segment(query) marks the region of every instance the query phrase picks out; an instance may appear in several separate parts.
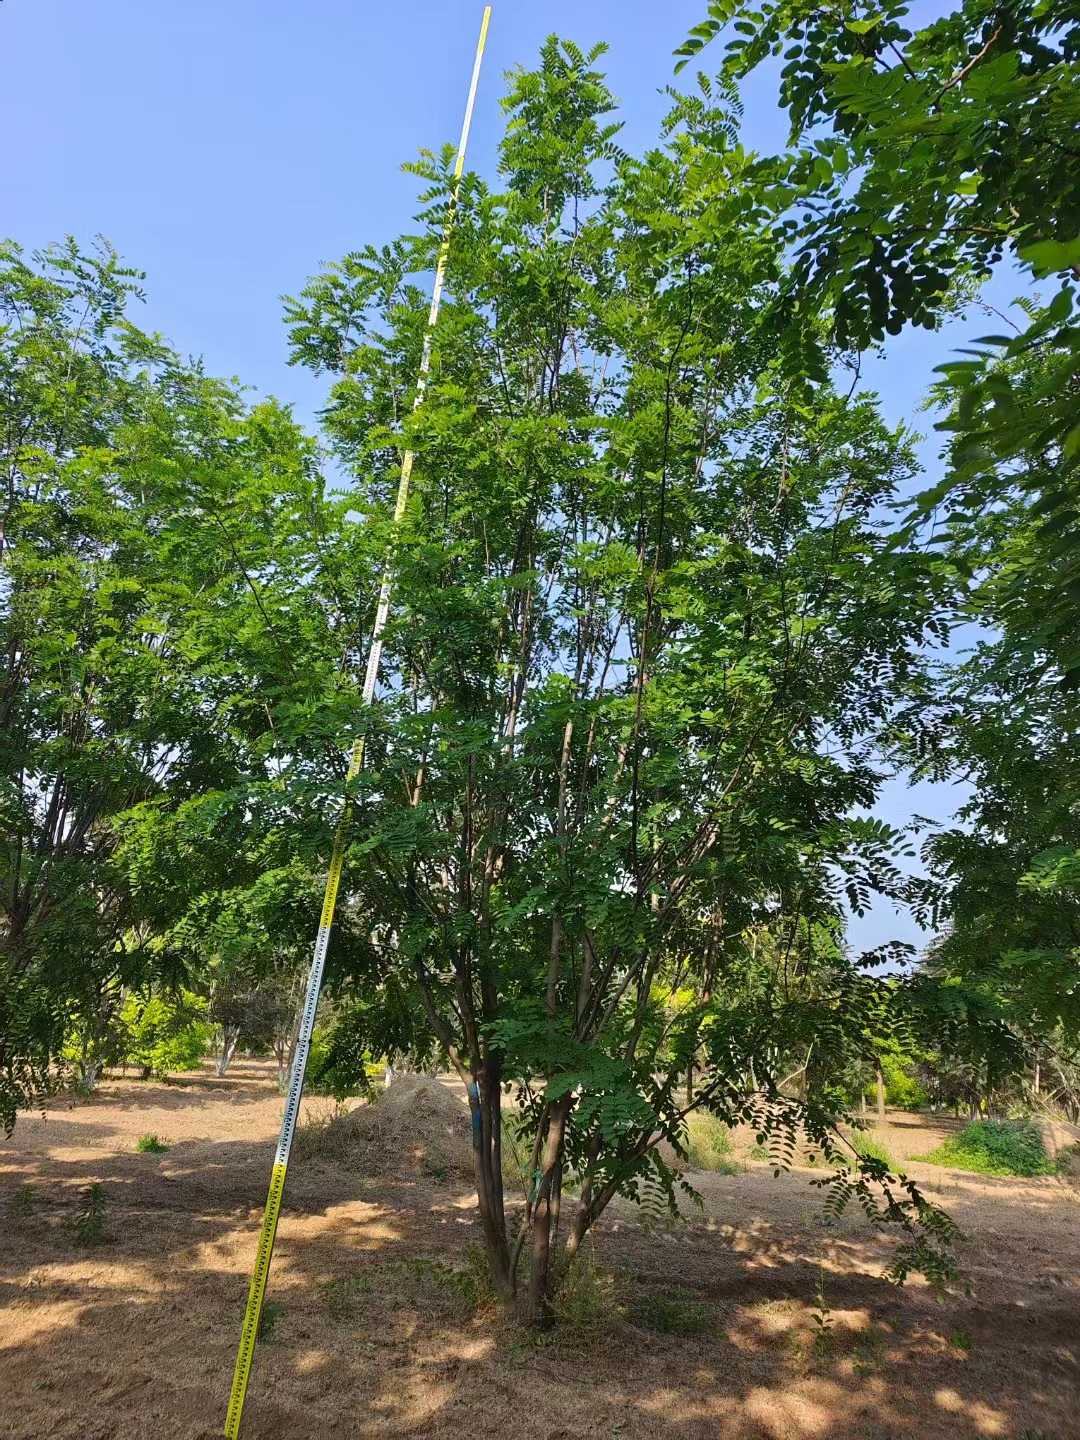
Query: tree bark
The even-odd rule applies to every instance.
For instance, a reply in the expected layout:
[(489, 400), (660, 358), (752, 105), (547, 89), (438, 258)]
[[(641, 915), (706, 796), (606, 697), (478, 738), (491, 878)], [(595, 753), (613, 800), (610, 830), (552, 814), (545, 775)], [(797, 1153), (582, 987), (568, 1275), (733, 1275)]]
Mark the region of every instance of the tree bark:
[(883, 1074), (880, 1064), (876, 1069), (876, 1084), (877, 1114), (879, 1122), (884, 1123), (886, 1119), (885, 1096), (885, 1090)]
[(525, 1308), (526, 1317), (530, 1324), (542, 1328), (550, 1325), (552, 1317), (550, 1298), (550, 1263), (553, 1231), (558, 1218), (559, 1190), (558, 1182), (566, 1120), (572, 1103), (568, 1096), (552, 1105), (542, 1154), (541, 1177), (532, 1211), (532, 1256)]
[(215, 1073), (218, 1078), (224, 1077), (234, 1057), (239, 1038), (239, 1027), (223, 1025), (221, 1053), (215, 1065)]

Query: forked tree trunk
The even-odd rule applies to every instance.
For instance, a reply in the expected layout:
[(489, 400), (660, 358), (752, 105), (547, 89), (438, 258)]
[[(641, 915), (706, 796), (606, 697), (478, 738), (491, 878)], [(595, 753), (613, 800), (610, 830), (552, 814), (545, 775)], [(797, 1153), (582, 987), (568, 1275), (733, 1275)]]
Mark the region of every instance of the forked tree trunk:
[(551, 1322), (550, 1283), (551, 1252), (557, 1227), (561, 1200), (561, 1155), (566, 1122), (572, 1102), (568, 1096), (552, 1105), (541, 1155), (541, 1176), (532, 1212), (532, 1255), (525, 1307), (526, 1318), (534, 1326), (546, 1326)]
[(221, 1051), (215, 1066), (215, 1073), (218, 1078), (224, 1077), (235, 1055), (240, 1033), (238, 1026), (223, 1025)]

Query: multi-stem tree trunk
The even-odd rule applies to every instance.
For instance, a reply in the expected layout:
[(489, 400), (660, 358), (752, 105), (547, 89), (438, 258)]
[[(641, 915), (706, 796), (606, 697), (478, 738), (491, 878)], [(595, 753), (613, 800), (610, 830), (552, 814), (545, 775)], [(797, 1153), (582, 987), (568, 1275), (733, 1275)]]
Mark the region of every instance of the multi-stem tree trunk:
[(221, 1051), (215, 1066), (215, 1073), (218, 1078), (224, 1077), (234, 1057), (240, 1034), (239, 1026), (223, 1024), (222, 1029)]

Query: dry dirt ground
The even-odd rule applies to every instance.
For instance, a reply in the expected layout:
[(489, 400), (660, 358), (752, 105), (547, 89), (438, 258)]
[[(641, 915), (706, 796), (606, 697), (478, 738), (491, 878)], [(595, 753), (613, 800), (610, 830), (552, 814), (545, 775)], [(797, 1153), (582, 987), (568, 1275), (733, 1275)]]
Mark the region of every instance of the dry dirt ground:
[[(858, 1216), (825, 1227), (811, 1170), (774, 1178), (765, 1164), (733, 1176), (693, 1175), (705, 1204), (672, 1233), (644, 1232), (633, 1206), (608, 1215), (596, 1236), (578, 1318), (537, 1343), (472, 1295), (468, 1256), (477, 1236), (474, 1196), (451, 1165), (389, 1163), (395, 1137), (385, 1134), (360, 1155), (320, 1150), (313, 1101), (306, 1145), (291, 1168), (269, 1292), (278, 1319), (257, 1351), (244, 1426), (244, 1440), (306, 1440), (310, 1437), (584, 1440), (587, 1436), (672, 1440), (788, 1440), (968, 1436), (1080, 1438), (1080, 1193), (1058, 1180), (988, 1180), (914, 1163), (909, 1168), (954, 1215), (968, 1235), (960, 1256), (969, 1289), (937, 1302), (923, 1284), (897, 1290), (879, 1278), (890, 1249)], [(267, 1065), (253, 1061), (218, 1082), (208, 1072), (167, 1084), (112, 1080), (89, 1102), (61, 1100), (44, 1116), (23, 1116), (0, 1160), (0, 1438), (68, 1437), (72, 1440), (193, 1440), (220, 1435), (281, 1104)], [(75, 1231), (80, 1187), (100, 1181), (107, 1201), (107, 1238), (98, 1246), (80, 1248)], [(933, 1147), (942, 1130), (899, 1113), (879, 1135), (896, 1161)], [(165, 1155), (136, 1153), (136, 1139), (152, 1131), (170, 1142)]]

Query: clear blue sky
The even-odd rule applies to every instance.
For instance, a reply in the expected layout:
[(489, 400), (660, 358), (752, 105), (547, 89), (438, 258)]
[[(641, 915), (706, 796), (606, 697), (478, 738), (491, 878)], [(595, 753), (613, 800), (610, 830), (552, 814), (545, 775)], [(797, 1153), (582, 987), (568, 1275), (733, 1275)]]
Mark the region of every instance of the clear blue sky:
[[(6, 141), (0, 195), (0, 233), (34, 249), (71, 232), (85, 243), (100, 232), (131, 262), (148, 272), (144, 326), (161, 331), (182, 353), (203, 355), (208, 369), (295, 403), (299, 418), (310, 421), (323, 396), (323, 383), (287, 366), (279, 295), (296, 292), (321, 263), (368, 242), (382, 243), (409, 226), (416, 183), (399, 168), (418, 151), (457, 138), (482, 8), (478, 0), (402, 0), (396, 5), (331, 0), (7, 0), (0, 8), (0, 130)], [(604, 63), (622, 105), (623, 143), (632, 151), (654, 141), (673, 67), (671, 52), (706, 11), (706, 0), (495, 0), (469, 165), (491, 174), (506, 69), (532, 63), (544, 37), (553, 30), (585, 47), (603, 39), (611, 45)], [(971, 326), (959, 325), (945, 337), (912, 331), (865, 369), (891, 419), (912, 418), (931, 369)], [(759, 151), (779, 148), (787, 129), (765, 75), (748, 91), (745, 142)], [(878, 813), (900, 825), (914, 812), (945, 817), (955, 801), (955, 790), (890, 784)], [(892, 937), (920, 939), (909, 920), (882, 908), (853, 927), (852, 940), (861, 948)], [(1014, 293), (1007, 281), (993, 286), (996, 304)], [(935, 446), (922, 449), (931, 469)]]

